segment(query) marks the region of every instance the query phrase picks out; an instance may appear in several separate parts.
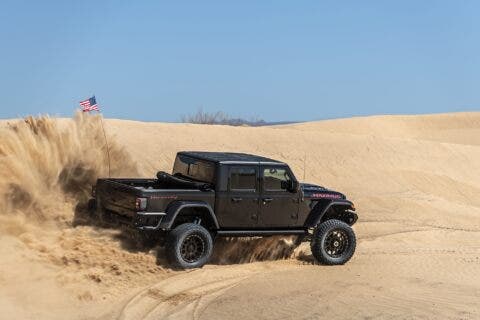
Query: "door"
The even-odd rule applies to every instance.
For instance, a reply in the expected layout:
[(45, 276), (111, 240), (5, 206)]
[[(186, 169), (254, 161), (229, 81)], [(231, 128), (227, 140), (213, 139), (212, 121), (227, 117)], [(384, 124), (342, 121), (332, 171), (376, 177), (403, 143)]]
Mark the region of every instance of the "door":
[(259, 227), (291, 227), (295, 226), (298, 218), (298, 203), (299, 197), (297, 192), (293, 192), (288, 190), (289, 181), (291, 181), (293, 176), (289, 169), (286, 167), (271, 165), (273, 166), (263, 166), (260, 168), (261, 172), (261, 187), (260, 202)]
[(234, 229), (249, 228), (253, 228), (258, 223), (259, 201), (258, 166), (240, 166), (230, 166), (228, 174), (229, 176), (227, 190), (219, 199), (220, 210), (217, 212), (220, 216), (222, 228), (230, 228)]

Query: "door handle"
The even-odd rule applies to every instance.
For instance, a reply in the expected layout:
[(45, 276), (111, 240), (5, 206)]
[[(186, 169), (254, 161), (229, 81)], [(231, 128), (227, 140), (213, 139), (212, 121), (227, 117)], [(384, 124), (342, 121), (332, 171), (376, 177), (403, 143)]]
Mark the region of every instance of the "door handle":
[(233, 197), (231, 198), (232, 202), (239, 202), (243, 200), (242, 198), (237, 197)]
[(264, 198), (262, 200), (264, 205), (265, 204), (270, 202), (273, 201), (273, 198)]

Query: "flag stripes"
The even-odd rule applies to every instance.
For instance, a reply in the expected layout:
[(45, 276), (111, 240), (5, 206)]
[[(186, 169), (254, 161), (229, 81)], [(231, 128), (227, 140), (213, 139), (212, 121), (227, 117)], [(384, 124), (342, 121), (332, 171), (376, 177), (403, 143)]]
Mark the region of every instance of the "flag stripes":
[(85, 112), (96, 111), (100, 111), (98, 106), (96, 100), (95, 96), (92, 96), (92, 97), (85, 100), (79, 102), (80, 106), (82, 107), (82, 111)]

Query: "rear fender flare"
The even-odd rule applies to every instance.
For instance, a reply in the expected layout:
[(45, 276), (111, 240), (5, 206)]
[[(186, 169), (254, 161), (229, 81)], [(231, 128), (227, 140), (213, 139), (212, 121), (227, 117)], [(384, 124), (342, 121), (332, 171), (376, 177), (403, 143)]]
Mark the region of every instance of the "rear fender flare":
[(207, 209), (209, 216), (212, 220), (216, 229), (219, 229), (219, 225), (216, 217), (212, 208), (208, 203), (201, 201), (177, 201), (170, 204), (166, 211), (166, 215), (161, 224), (161, 229), (170, 229), (174, 223), (176, 218), (180, 214), (183, 209), (188, 208), (198, 208)]

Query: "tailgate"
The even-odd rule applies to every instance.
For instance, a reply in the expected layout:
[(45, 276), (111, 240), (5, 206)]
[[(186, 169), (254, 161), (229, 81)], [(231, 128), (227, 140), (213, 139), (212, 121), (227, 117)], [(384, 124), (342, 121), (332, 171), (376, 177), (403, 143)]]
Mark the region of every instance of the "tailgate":
[(106, 209), (125, 216), (133, 217), (136, 212), (136, 200), (137, 196), (140, 192), (134, 187), (130, 186), (111, 180), (98, 180), (96, 191), (97, 205)]

